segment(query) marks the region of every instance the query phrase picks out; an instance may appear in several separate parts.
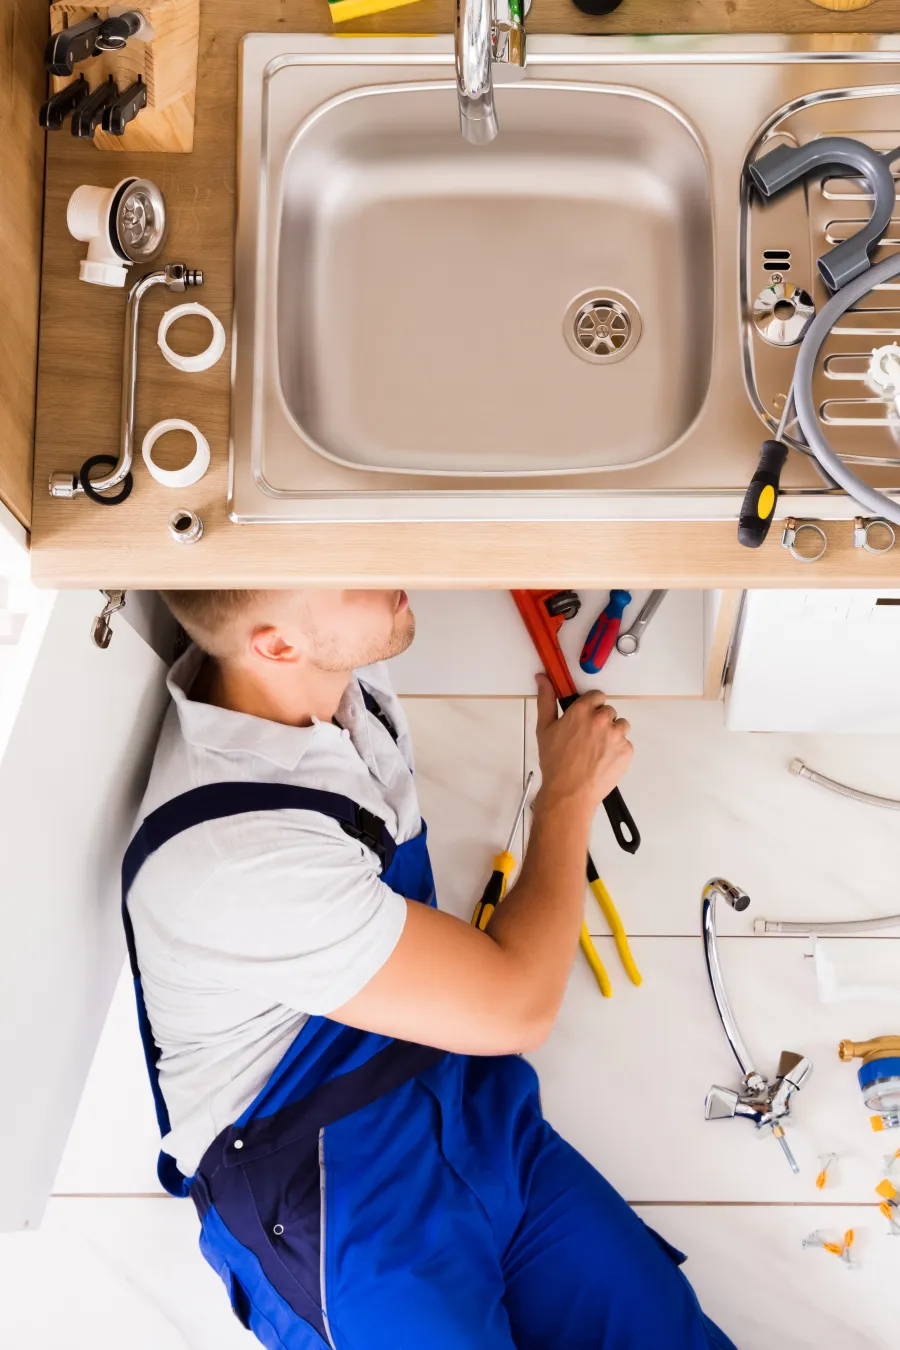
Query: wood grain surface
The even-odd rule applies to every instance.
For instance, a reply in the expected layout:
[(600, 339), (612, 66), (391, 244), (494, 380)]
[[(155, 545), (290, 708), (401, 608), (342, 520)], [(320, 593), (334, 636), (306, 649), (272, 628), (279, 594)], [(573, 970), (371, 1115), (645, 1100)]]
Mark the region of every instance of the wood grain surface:
[(42, 59), (47, 17), (47, 0), (4, 0), (0, 7), (0, 317), (0, 498), (24, 526), (30, 526), (36, 370), (44, 152), (44, 135), (37, 123), (38, 110), (46, 94)]
[[(54, 93), (83, 75), (94, 91), (112, 77), (121, 94), (140, 78), (147, 87), (147, 105), (119, 137), (98, 129), (92, 141), (95, 149), (129, 154), (142, 151), (186, 153), (192, 151), (197, 71), (199, 15), (199, 0), (144, 0), (141, 11), (154, 32), (152, 41), (131, 41), (120, 51), (104, 52), (78, 65), (72, 76), (50, 78)], [(118, 7), (113, 0), (91, 0), (87, 3), (77, 3), (73, 0), (58, 0), (50, 8), (50, 28), (55, 33), (95, 15), (104, 18)]]
[[(232, 295), (238, 40), (247, 31), (332, 32), (326, 0), (202, 0), (195, 148), (192, 155), (101, 155), (65, 136), (51, 137), (48, 153), (32, 571), (39, 583), (68, 586), (287, 586), (301, 584), (491, 587), (560, 585), (707, 586), (900, 585), (900, 548), (880, 559), (852, 548), (850, 523), (828, 526), (830, 550), (814, 568), (797, 563), (779, 546), (777, 528), (763, 549), (752, 553), (736, 545), (734, 524), (652, 524), (614, 523), (234, 526), (226, 518), (229, 405), (229, 360), (200, 375), (184, 375), (165, 365), (156, 348), (155, 329), (167, 301), (159, 288), (144, 301), (137, 403), (138, 438), (161, 417), (186, 416), (200, 425), (211, 444), (213, 463), (203, 481), (179, 495), (150, 481), (141, 463), (131, 500), (114, 509), (49, 499), (46, 482), (52, 469), (75, 469), (89, 454), (117, 452), (124, 295), (77, 281), (80, 247), (65, 231), (65, 207), (70, 192), (84, 181), (111, 186), (126, 172), (152, 177), (165, 193), (171, 225), (165, 258), (205, 269), (206, 285), (191, 297), (209, 306), (229, 329)], [(893, 31), (900, 27), (900, 0), (880, 0), (859, 15), (828, 15), (806, 0), (628, 0), (607, 19), (590, 19), (566, 0), (535, 0), (528, 22), (531, 32), (721, 31)], [(351, 24), (352, 32), (450, 32), (452, 0), (425, 1)], [(175, 505), (197, 509), (207, 527), (201, 543), (186, 548), (169, 539), (166, 520)]]

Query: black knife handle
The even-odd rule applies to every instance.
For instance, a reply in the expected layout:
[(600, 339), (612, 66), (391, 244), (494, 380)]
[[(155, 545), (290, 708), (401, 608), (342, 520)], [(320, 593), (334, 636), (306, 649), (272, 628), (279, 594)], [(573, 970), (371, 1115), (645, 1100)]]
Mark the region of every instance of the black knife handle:
[(92, 140), (96, 131), (101, 125), (105, 111), (119, 97), (119, 91), (111, 75), (106, 83), (101, 85), (77, 108), (72, 117), (71, 128), (73, 136)]
[(39, 125), (46, 130), (61, 130), (67, 117), (75, 112), (87, 98), (90, 92), (88, 83), (84, 76), (80, 76), (48, 99), (42, 106), (39, 112)]
[(118, 136), (124, 135), (126, 127), (147, 104), (147, 86), (140, 77), (104, 109), (102, 116), (102, 128), (105, 132)]
[(76, 63), (86, 60), (95, 54), (96, 39), (102, 26), (102, 20), (96, 15), (51, 35), (46, 46), (44, 60), (45, 67), (50, 74), (63, 77), (72, 74)]

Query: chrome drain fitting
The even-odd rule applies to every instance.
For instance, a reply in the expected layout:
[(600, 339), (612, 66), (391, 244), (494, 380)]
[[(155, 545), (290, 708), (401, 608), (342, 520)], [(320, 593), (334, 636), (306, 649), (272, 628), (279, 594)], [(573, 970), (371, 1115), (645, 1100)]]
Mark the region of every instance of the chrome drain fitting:
[(771, 346), (786, 347), (797, 345), (802, 339), (810, 321), (815, 316), (815, 307), (811, 296), (802, 288), (792, 283), (780, 281), (764, 288), (753, 302), (753, 320), (757, 331), (762, 339)]
[(563, 326), (564, 335), (571, 350), (584, 360), (598, 364), (610, 364), (622, 359), (634, 349), (641, 337), (642, 325), (639, 311), (633, 300), (622, 292), (611, 289), (596, 289), (577, 296), (567, 309)]

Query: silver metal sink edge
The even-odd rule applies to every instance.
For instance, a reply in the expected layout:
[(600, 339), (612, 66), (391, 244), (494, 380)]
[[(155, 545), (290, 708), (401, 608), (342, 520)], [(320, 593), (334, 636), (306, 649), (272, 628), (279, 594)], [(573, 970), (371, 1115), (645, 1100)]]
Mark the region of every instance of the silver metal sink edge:
[[(530, 36), (524, 79), (495, 70), (502, 143), (506, 84), (624, 87), (674, 108), (702, 146), (708, 168), (713, 242), (707, 285), (695, 276), (684, 331), (694, 318), (701, 343), (712, 308), (712, 338), (708, 385), (689, 427), (659, 453), (623, 469), (568, 470), (565, 477), (422, 476), (418, 473), (352, 466), (323, 454), (284, 396), (279, 363), (279, 235), (283, 170), (300, 129), (317, 109), (351, 90), (410, 85), (446, 88), (451, 129), (455, 115), (452, 39), (345, 39), (281, 34), (248, 36), (242, 43), (229, 510), (237, 522), (622, 519), (637, 520), (734, 519), (771, 416), (771, 386), (759, 381), (746, 323), (750, 226), (742, 209), (741, 182), (745, 157), (766, 127), (782, 127), (791, 107), (828, 105), (831, 133), (900, 130), (900, 85), (888, 84), (889, 66), (900, 60), (900, 38), (886, 35), (608, 38)], [(852, 517), (857, 509), (844, 494), (824, 492), (806, 462), (794, 455), (785, 473), (779, 514), (835, 519)], [(867, 125), (843, 117), (852, 93), (855, 106), (875, 109)], [(484, 257), (486, 285), (502, 260)], [(900, 482), (873, 469), (882, 488)], [(519, 269), (515, 284), (527, 289), (530, 278)]]

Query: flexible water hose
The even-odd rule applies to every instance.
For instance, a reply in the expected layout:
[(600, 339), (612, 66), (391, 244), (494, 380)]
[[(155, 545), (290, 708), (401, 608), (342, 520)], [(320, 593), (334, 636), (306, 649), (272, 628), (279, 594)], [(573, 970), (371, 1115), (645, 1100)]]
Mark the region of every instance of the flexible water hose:
[(844, 286), (828, 301), (811, 322), (799, 349), (793, 383), (795, 409), (805, 440), (824, 472), (872, 515), (900, 524), (900, 503), (862, 481), (836, 453), (827, 438), (820, 423), (813, 395), (813, 379), (816, 365), (822, 346), (839, 320), (860, 299), (878, 286), (900, 276), (900, 256), (895, 255), (875, 265)]
[(761, 934), (776, 934), (798, 936), (848, 936), (875, 932), (885, 929), (900, 926), (900, 914), (861, 920), (822, 922), (810, 921), (773, 921), (758, 919), (754, 921), (754, 932)]
[(844, 797), (870, 805), (891, 810), (900, 811), (900, 800), (890, 798), (868, 793), (832, 779), (811, 769), (800, 758), (794, 758), (788, 767), (791, 773), (805, 778)]
[[(777, 934), (797, 936), (815, 935), (820, 936), (860, 935), (900, 926), (900, 913), (860, 920), (822, 922), (814, 921), (771, 921), (757, 918), (754, 923), (754, 931), (759, 934)], [(865, 804), (896, 811), (900, 810), (900, 801), (868, 793), (841, 783), (811, 769), (800, 758), (794, 758), (789, 765), (790, 771), (842, 796)]]

